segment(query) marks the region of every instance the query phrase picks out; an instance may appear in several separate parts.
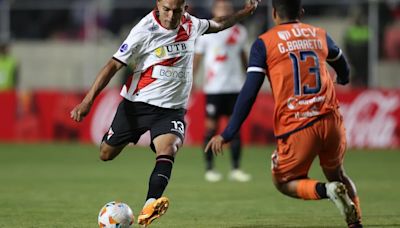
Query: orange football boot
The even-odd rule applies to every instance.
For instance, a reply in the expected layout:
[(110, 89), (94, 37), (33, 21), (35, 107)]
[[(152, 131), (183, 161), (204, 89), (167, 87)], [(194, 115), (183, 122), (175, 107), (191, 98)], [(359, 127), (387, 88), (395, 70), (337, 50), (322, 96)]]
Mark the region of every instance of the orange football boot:
[(145, 205), (140, 214), (138, 217), (138, 224), (144, 226), (142, 227), (146, 227), (152, 223), (152, 221), (156, 219), (165, 214), (169, 206), (169, 199), (166, 197), (161, 197), (146, 205)]

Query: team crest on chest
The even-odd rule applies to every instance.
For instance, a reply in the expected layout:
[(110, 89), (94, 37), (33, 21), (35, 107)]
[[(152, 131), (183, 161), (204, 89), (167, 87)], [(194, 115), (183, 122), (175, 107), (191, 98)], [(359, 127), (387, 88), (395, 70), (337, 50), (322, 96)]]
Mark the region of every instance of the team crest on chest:
[(154, 31), (158, 30), (159, 26), (155, 24), (152, 25), (152, 26), (147, 29), (151, 32), (155, 32)]

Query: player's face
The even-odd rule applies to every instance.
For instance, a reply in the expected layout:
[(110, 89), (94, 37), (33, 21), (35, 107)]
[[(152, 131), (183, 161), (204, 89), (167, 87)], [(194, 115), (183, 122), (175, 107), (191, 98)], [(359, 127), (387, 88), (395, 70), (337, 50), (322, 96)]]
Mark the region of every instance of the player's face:
[(233, 13), (233, 7), (231, 2), (227, 1), (217, 1), (214, 6), (213, 11), (213, 16), (216, 17), (222, 17), (230, 15)]
[(158, 0), (157, 3), (157, 8), (159, 12), (159, 19), (161, 23), (162, 26), (168, 29), (173, 29), (177, 28), (180, 22), (181, 18), (185, 11), (187, 7), (185, 0)]

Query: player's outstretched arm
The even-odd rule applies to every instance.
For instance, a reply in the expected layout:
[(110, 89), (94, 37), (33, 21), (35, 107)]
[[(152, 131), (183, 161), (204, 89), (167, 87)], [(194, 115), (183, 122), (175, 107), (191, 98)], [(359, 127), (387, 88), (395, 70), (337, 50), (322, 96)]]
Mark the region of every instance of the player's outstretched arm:
[(221, 31), (230, 27), (234, 25), (245, 18), (251, 15), (255, 11), (257, 7), (259, 2), (261, 2), (261, 0), (248, 0), (243, 9), (240, 10), (231, 15), (223, 17), (219, 17), (211, 19), (210, 22), (210, 26), (206, 33), (215, 33)]
[(102, 69), (97, 76), (95, 81), (86, 95), (82, 102), (75, 107), (70, 113), (71, 118), (75, 121), (79, 122), (83, 120), (84, 117), (88, 114), (95, 99), (98, 95), (107, 85), (111, 79), (120, 68), (122, 68), (123, 64), (113, 59), (111, 59)]

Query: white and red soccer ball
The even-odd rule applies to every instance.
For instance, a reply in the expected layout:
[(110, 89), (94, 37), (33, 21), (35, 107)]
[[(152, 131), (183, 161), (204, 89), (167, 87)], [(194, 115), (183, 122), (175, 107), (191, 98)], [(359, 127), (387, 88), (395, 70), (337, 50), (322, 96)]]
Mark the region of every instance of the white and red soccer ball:
[(129, 228), (133, 225), (134, 221), (134, 217), (133, 213), (131, 209), (127, 204), (120, 202), (113, 201), (104, 205), (100, 211), (98, 217), (98, 224), (100, 228)]

